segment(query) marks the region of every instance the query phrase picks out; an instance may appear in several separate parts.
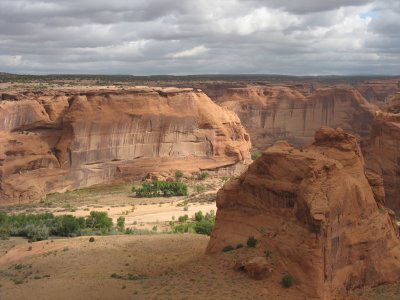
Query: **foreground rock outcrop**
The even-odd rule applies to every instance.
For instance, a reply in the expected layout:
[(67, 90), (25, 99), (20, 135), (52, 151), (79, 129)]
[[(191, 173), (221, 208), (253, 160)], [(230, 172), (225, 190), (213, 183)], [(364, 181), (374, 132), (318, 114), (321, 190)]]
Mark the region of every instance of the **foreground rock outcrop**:
[(306, 95), (292, 87), (278, 86), (265, 87), (261, 86), (250, 86), (243, 88), (233, 88), (227, 89), (224, 95), (218, 99), (218, 103), (236, 112), (251, 137), (253, 146), (259, 150), (263, 150), (278, 140), (284, 139), (295, 145), (304, 145), (312, 143), (315, 131), (322, 126), (340, 127), (361, 137), (368, 136), (374, 116), (375, 107), (369, 103), (358, 91), (348, 88), (325, 88), (311, 91)]
[(16, 93), (3, 94), (0, 103), (0, 203), (33, 200), (38, 199), (49, 193), (99, 184), (105, 184), (122, 181), (128, 181), (154, 171), (164, 171), (181, 170), (185, 172), (194, 172), (202, 170), (212, 170), (220, 172), (234, 173), (243, 169), (249, 159), (250, 139), (236, 115), (212, 102), (204, 93), (189, 89), (180, 89), (168, 88), (164, 89), (143, 87), (139, 88), (106, 90), (74, 90)]
[[(370, 176), (371, 185), (365, 174), (363, 157), (355, 137), (339, 129), (323, 128), (315, 133), (315, 143), (300, 151), (285, 142), (279, 142), (267, 150), (249, 167), (248, 171), (238, 178), (229, 182), (218, 192), (217, 201), (218, 208), (215, 226), (207, 249), (208, 253), (219, 252), (228, 245), (245, 244), (248, 237), (253, 236), (258, 240), (256, 247), (236, 250), (244, 263), (236, 262), (236, 266), (258, 271), (255, 275), (266, 274), (267, 279), (272, 275), (275, 282), (288, 273), (293, 277), (295, 286), (304, 296), (317, 299), (333, 299), (337, 296), (342, 296), (348, 291), (357, 287), (370, 286), (396, 281), (400, 278), (400, 244), (393, 212), (383, 206), (382, 182), (378, 177)], [(270, 268), (263, 263), (255, 268), (251, 257), (265, 257), (270, 263)]]

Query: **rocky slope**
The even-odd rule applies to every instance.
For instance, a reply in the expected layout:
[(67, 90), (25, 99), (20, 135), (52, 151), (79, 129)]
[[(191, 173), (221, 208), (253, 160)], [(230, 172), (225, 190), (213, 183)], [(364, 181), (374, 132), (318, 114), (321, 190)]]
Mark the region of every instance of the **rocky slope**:
[(234, 172), (248, 161), (250, 145), (249, 137), (235, 114), (214, 104), (205, 94), (188, 89), (171, 89), (143, 88), (104, 90), (56, 90), (44, 92), (4, 93), (0, 102), (0, 203), (39, 199), (48, 193), (100, 184), (131, 180), (136, 177), (141, 177), (152, 171), (171, 171), (179, 169), (185, 172), (195, 172), (201, 170), (218, 170), (218, 172)]
[(400, 213), (400, 114), (385, 113), (379, 112), (376, 115), (372, 128), (370, 138), (362, 142), (362, 147), (366, 160), (366, 168), (382, 176), (384, 182), (386, 197), (386, 205), (392, 209), (398, 214)]
[(224, 96), (218, 99), (220, 104), (236, 112), (250, 135), (254, 147), (263, 150), (278, 140), (285, 139), (296, 145), (302, 145), (311, 143), (316, 130), (323, 126), (341, 127), (345, 130), (353, 132), (360, 136), (368, 136), (371, 126), (375, 108), (364, 99), (356, 90), (341, 88), (328, 88), (312, 91), (307, 95), (294, 88), (281, 86), (267, 87), (232, 88), (227, 90)]
[(300, 151), (285, 142), (279, 142), (264, 152), (240, 178), (228, 182), (218, 193), (217, 202), (218, 207), (216, 224), (207, 249), (209, 253), (219, 252), (227, 245), (245, 244), (248, 237), (253, 236), (259, 241), (254, 248), (236, 250), (237, 256), (236, 269), (245, 271), (251, 276), (258, 279), (268, 277), (278, 283), (283, 275), (289, 273), (294, 279), (294, 288), (299, 290), (304, 296), (313, 299), (333, 299), (356, 287), (371, 286), (398, 280), (400, 276), (400, 246), (397, 228), (392, 212), (383, 206), (384, 198), (382, 183), (377, 177), (372, 177), (369, 182), (364, 171), (364, 159), (354, 136), (345, 133), (340, 129), (323, 128), (316, 133), (314, 144)]

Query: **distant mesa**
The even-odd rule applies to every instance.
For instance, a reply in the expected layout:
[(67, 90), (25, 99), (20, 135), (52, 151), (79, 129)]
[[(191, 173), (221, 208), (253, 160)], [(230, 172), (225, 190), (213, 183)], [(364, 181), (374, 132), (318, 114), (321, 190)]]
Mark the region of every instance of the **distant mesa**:
[(365, 286), (373, 286), (398, 280), (400, 276), (400, 245), (397, 227), (393, 212), (385, 207), (382, 181), (377, 177), (366, 178), (364, 167), (364, 158), (354, 135), (346, 133), (341, 129), (335, 129), (324, 127), (316, 132), (314, 144), (300, 150), (285, 142), (277, 142), (260, 156), (242, 176), (229, 182), (218, 192), (216, 224), (207, 249), (208, 253), (220, 252), (228, 245), (245, 244), (249, 237), (253, 237), (258, 241), (255, 247), (237, 251), (236, 269), (243, 269), (253, 278), (271, 277), (272, 282), (279, 282), (286, 274), (290, 274), (289, 283), (293, 283), (304, 296), (321, 299), (333, 299), (337, 296), (342, 296), (353, 289)]
[(249, 136), (234, 113), (213, 103), (204, 93), (190, 89), (137, 87), (122, 89), (74, 89), (19, 92), (9, 92), (1, 94), (0, 109), (0, 197), (2, 203), (20, 202), (37, 200), (49, 193), (58, 192), (100, 184), (107, 184), (141, 178), (150, 172), (174, 172), (178, 169), (185, 172), (195, 172), (206, 170), (229, 174), (238, 174), (243, 171), (250, 159), (250, 140)]

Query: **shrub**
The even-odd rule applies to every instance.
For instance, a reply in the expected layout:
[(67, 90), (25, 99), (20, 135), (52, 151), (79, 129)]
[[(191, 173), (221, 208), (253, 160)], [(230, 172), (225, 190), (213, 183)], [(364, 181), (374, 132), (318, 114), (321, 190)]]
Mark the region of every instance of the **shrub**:
[(120, 231), (124, 231), (125, 225), (125, 218), (122, 216), (120, 216), (117, 220), (117, 227), (118, 227)]
[(25, 226), (26, 236), (27, 238), (28, 236), (29, 241), (35, 242), (36, 241), (46, 240), (48, 238), (49, 234), (49, 228), (43, 225), (36, 226), (32, 224)]
[(89, 242), (95, 242), (95, 238), (94, 237), (90, 237), (89, 240)]
[(180, 216), (178, 219), (179, 222), (184, 222), (188, 221), (189, 218), (188, 215), (183, 215), (185, 216)]
[(252, 236), (250, 237), (249, 237), (247, 241), (247, 245), (250, 247), (255, 247), (257, 243), (257, 239), (253, 236)]
[(195, 229), (194, 227), (196, 233), (201, 234), (211, 235), (215, 222), (211, 220), (209, 220), (203, 219), (203, 220), (197, 223), (196, 222)]
[(205, 180), (209, 175), (209, 173), (207, 172), (202, 172), (198, 175), (198, 179), (201, 180)]
[(251, 155), (251, 159), (254, 161), (258, 159), (260, 156), (261, 158), (262, 153), (260, 152), (253, 152)]
[(85, 224), (81, 224), (82, 222), (77, 218), (71, 215), (63, 215), (65, 216), (60, 216), (58, 219), (57, 226), (56, 230), (54, 230), (53, 234), (55, 234), (63, 236), (70, 236), (79, 234), (80, 232), (81, 227), (85, 228)]
[(88, 228), (105, 230), (108, 231), (112, 228), (113, 224), (112, 219), (109, 217), (107, 212), (101, 212), (91, 211), (89, 216), (86, 220), (86, 224)]
[(225, 246), (222, 251), (224, 252), (228, 252), (234, 250), (234, 248), (230, 245), (226, 246)]
[(175, 178), (178, 183), (182, 178), (183, 176), (183, 173), (179, 170), (178, 169), (175, 173)]
[(239, 249), (243, 247), (243, 244), (239, 243), (238, 245), (237, 243), (236, 249)]
[(282, 281), (282, 285), (287, 288), (291, 287), (293, 284), (293, 277), (289, 274), (287, 274), (283, 276)]
[(202, 221), (204, 218), (203, 212), (201, 211), (199, 211), (195, 213), (195, 221), (198, 222)]
[(193, 224), (186, 223), (182, 223), (182, 224), (175, 225), (173, 224), (171, 225), (171, 229), (173, 233), (188, 233), (186, 232), (192, 233), (196, 232), (194, 227), (196, 226)]
[(150, 198), (153, 197), (157, 197), (164, 196), (162, 197), (179, 196), (184, 196), (188, 194), (188, 190), (187, 185), (181, 182), (174, 182), (158, 181), (148, 183), (143, 183), (141, 187), (135, 190), (137, 196)]

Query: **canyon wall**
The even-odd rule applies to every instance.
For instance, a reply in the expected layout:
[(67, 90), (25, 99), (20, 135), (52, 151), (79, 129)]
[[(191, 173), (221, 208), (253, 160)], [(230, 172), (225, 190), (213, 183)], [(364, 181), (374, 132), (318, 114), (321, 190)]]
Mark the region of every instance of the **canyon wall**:
[(181, 170), (185, 172), (196, 172), (203, 170), (233, 173), (242, 171), (249, 159), (250, 139), (236, 115), (232, 112), (213, 103), (205, 94), (191, 89), (159, 88), (144, 88), (138, 88), (107, 90), (75, 90), (16, 93), (3, 94), (0, 106), (0, 202), (10, 202), (36, 200), (49, 193), (101, 184), (126, 181), (145, 176), (148, 172)]
[(353, 132), (359, 136), (368, 136), (373, 120), (375, 107), (370, 104), (355, 90), (339, 88), (329, 88), (316, 90), (307, 95), (289, 87), (277, 86), (275, 87), (253, 87), (228, 89), (224, 96), (219, 99), (219, 104), (236, 112), (245, 127), (250, 134), (253, 146), (259, 150), (263, 150), (278, 140), (284, 139), (295, 145), (303, 145), (312, 143), (315, 131), (322, 126), (340, 127), (347, 131)]
[(362, 144), (362, 148), (365, 156), (367, 169), (372, 171), (383, 177), (386, 196), (386, 206), (394, 210), (398, 215), (400, 212), (400, 114), (377, 112), (372, 128), (370, 138), (363, 141)]
[(254, 236), (258, 242), (255, 248), (243, 248), (236, 250), (231, 259), (241, 259), (245, 263), (237, 262), (238, 270), (244, 270), (253, 276), (252, 271), (258, 267), (268, 279), (266, 285), (281, 281), (284, 274), (290, 274), (294, 281), (294, 288), (298, 289), (304, 296), (314, 299), (338, 299), (354, 288), (366, 286), (373, 286), (398, 280), (400, 276), (400, 246), (397, 227), (392, 211), (384, 207), (384, 196), (382, 182), (376, 177), (366, 177), (363, 156), (354, 136), (346, 133), (340, 129), (323, 128), (315, 133), (315, 141), (312, 145), (299, 150), (285, 142), (279, 142), (265, 151), (260, 158), (255, 161), (243, 175), (227, 183), (218, 193), (216, 223), (207, 249), (208, 253), (220, 252), (228, 245), (245, 244), (249, 237)]

